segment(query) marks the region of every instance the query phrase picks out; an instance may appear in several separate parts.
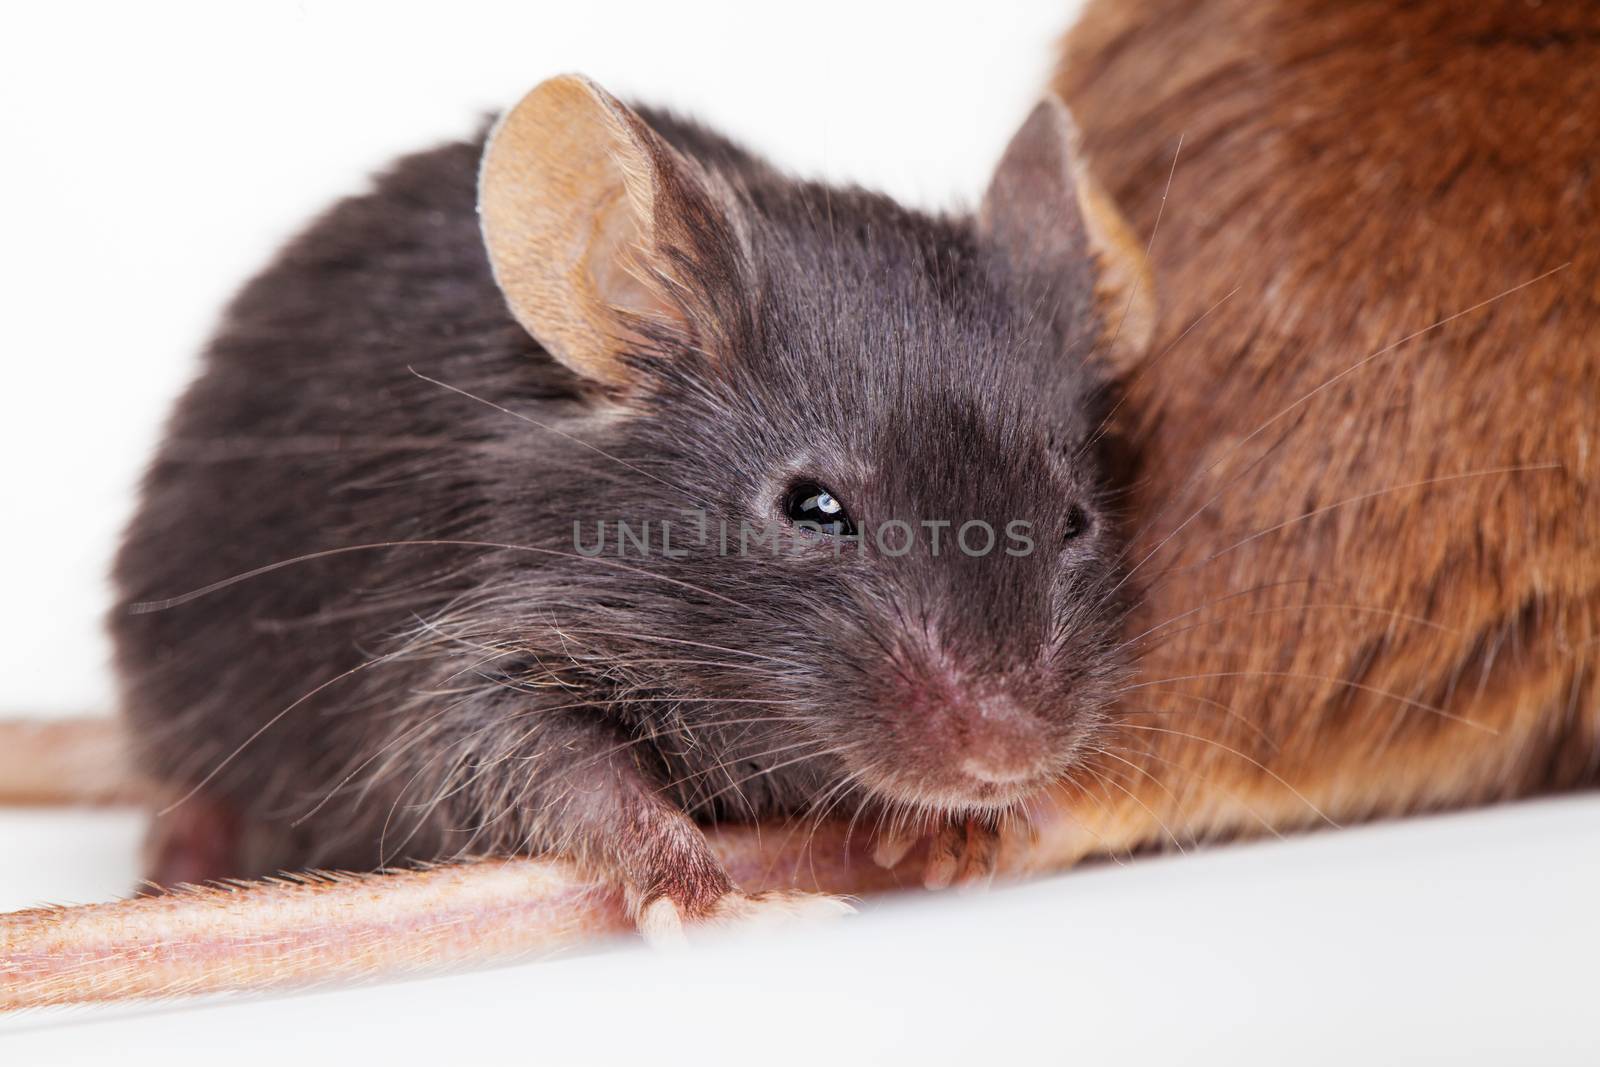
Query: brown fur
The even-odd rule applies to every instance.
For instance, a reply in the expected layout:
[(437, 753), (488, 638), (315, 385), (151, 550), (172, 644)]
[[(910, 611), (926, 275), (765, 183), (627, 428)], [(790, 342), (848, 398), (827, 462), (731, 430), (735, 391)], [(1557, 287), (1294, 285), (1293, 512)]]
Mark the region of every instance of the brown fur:
[(1140, 232), (1153, 229), (1180, 137), (1183, 143), (1151, 260), (1163, 306), (1150, 354), (1132, 370), (1124, 412), (1147, 456), (1135, 512), (1146, 529), (1131, 555), (1146, 586), (1141, 687), (1130, 690), (1130, 727), (1100, 769), (1115, 785), (1066, 798), (1073, 825), (1050, 852), (1130, 848), (1474, 803), (1593, 784), (1600, 753), (1595, 657), (1600, 650), (1600, 506), (1595, 452), (1600, 440), (1600, 8), (1503, 2), (1349, 3), (1147, 0), (1093, 3), (1067, 41), (1056, 85), (1083, 127), (1087, 157)]

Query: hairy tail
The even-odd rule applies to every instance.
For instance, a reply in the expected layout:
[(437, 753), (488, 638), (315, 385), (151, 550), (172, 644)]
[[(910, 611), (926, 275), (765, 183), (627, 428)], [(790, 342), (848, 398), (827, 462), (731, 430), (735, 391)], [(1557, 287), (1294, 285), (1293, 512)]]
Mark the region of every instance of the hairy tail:
[[(439, 970), (548, 954), (570, 944), (632, 931), (620, 889), (596, 880), (559, 859), (480, 860), (408, 871), (355, 875), (316, 872), (260, 881), (182, 887), (161, 894), (99, 904), (37, 908), (0, 915), (0, 1012), (55, 1005), (314, 985)], [(123, 734), (115, 720), (88, 718), (62, 721), (0, 721), (0, 805), (106, 805), (147, 800), (127, 760)], [(897, 886), (902, 878), (875, 865), (843, 827), (829, 825), (795, 833), (776, 827), (725, 827), (712, 833), (712, 846), (744, 890), (807, 888), (837, 893), (869, 893)]]
[(186, 887), (170, 893), (105, 904), (35, 909), (0, 916), (0, 1011), (64, 1004), (307, 985), (375, 978), (546, 953), (576, 940), (628, 929), (619, 896), (579, 879), (562, 864), (546, 861), (495, 861), (387, 875), (310, 875), (243, 886)]
[[(620, 889), (589, 878), (567, 862), (551, 859), (489, 859), (401, 872), (357, 875), (315, 873), (257, 882), (181, 888), (168, 893), (112, 903), (35, 909), (0, 915), (0, 1012), (65, 1004), (315, 985), (442, 970), (549, 954), (569, 945), (632, 931)], [(713, 847), (746, 891), (800, 887), (840, 893), (873, 893), (896, 887), (902, 878), (871, 863), (860, 840), (852, 850), (845, 827), (824, 826), (815, 837), (731, 826), (713, 832)]]

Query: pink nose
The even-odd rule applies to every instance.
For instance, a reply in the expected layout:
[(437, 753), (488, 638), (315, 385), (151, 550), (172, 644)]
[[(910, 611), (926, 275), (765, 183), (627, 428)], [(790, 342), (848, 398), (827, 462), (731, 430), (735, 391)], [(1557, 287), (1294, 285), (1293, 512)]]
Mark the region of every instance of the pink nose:
[(987, 695), (963, 706), (958, 713), (963, 716), (967, 741), (958, 766), (968, 776), (990, 784), (1011, 784), (1035, 778), (1045, 768), (1046, 752), (1044, 734), (1037, 720), (1008, 697), (1001, 695)]

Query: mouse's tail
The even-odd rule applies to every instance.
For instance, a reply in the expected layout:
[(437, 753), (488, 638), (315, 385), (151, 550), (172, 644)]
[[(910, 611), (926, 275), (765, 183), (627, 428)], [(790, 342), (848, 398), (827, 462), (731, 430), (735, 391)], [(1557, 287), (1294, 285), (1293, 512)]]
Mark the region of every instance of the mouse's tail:
[(0, 1012), (57, 1005), (305, 986), (452, 969), (545, 955), (568, 944), (628, 930), (619, 892), (587, 881), (560, 861), (525, 859), (473, 863), (389, 874), (350, 875), (306, 874), (261, 882), (182, 887), (160, 894), (111, 903), (41, 908), (0, 915)]
[[(299, 987), (459, 968), (544, 956), (572, 944), (625, 934), (632, 929), (621, 890), (560, 859), (501, 858), (375, 874), (308, 873), (255, 882), (189, 886), (130, 900), (0, 914), (0, 1013), (55, 1005)], [(719, 827), (710, 837), (719, 858), (746, 891), (803, 889), (855, 894), (883, 892), (901, 885), (901, 875), (870, 862), (861, 834), (849, 844), (849, 827), (839, 823), (811, 828), (809, 835), (736, 825)]]
[(126, 754), (125, 739), (119, 722), (107, 716), (56, 720), (0, 720), (0, 806), (97, 805), (135, 803), (141, 797)]

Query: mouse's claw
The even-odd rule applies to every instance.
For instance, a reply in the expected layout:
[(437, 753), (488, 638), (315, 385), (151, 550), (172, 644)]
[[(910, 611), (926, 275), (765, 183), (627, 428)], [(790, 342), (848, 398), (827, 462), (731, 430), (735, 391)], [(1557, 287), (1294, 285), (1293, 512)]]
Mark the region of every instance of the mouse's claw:
[(643, 939), (652, 946), (659, 949), (677, 948), (686, 945), (687, 939), (684, 930), (684, 916), (678, 905), (668, 897), (661, 897), (640, 909), (636, 921), (636, 926)]
[(874, 843), (872, 859), (880, 867), (891, 870), (899, 865), (921, 838), (922, 834), (900, 830), (883, 830), (878, 835)]
[(992, 883), (998, 867), (1001, 839), (1000, 830), (990, 826), (969, 826), (966, 841), (966, 848), (961, 865), (956, 874), (956, 884), (964, 888), (978, 890), (987, 889)]
[(961, 817), (948, 819), (930, 833), (923, 831), (889, 830), (881, 832), (875, 841), (872, 856), (874, 862), (887, 869), (897, 868), (921, 841), (928, 839), (927, 851), (921, 861), (923, 882), (927, 889), (942, 889), (953, 885), (978, 889), (985, 888), (992, 882), (998, 866), (1003, 831), (987, 819)]
[(925, 864), (923, 880), (926, 888), (936, 890), (955, 885), (976, 889), (986, 888), (994, 877), (999, 855), (1000, 833), (997, 828), (977, 819), (947, 821), (934, 835)]

